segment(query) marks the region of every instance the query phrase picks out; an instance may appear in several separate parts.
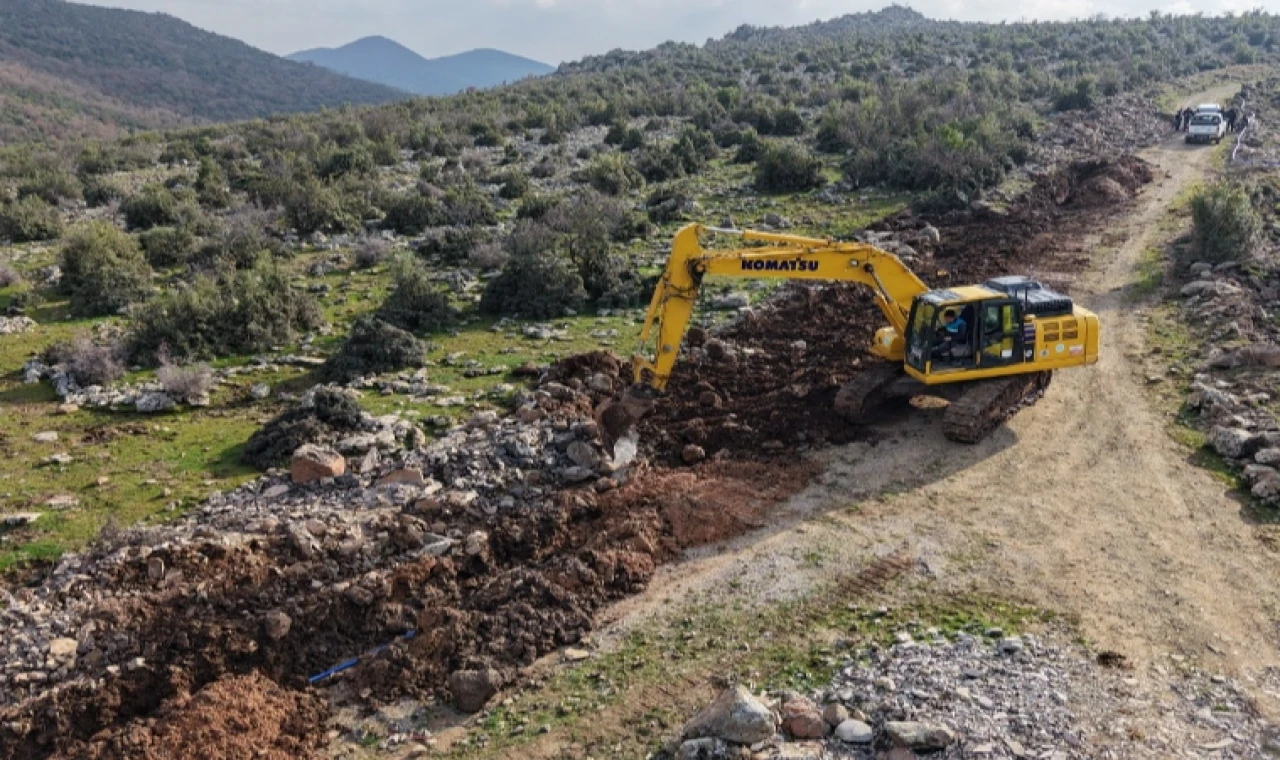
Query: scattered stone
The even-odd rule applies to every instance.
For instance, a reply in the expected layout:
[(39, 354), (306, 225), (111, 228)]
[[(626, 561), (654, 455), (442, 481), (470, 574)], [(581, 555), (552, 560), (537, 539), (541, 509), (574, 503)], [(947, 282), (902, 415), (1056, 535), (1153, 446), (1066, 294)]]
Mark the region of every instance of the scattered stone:
[(586, 650), (570, 648), (564, 651), (564, 659), (568, 662), (580, 662), (590, 658), (590, 652)]
[(163, 558), (156, 556), (152, 556), (148, 558), (147, 571), (148, 569), (148, 578), (153, 581), (160, 581), (164, 579), (166, 568)]
[(292, 456), (290, 470), (293, 483), (298, 484), (308, 483), (326, 478), (338, 477), (345, 473), (345, 459), (333, 450), (308, 443), (296, 450)]
[(885, 732), (895, 746), (913, 749), (934, 750), (944, 749), (952, 744), (955, 740), (955, 734), (947, 727), (927, 724), (913, 721), (889, 721), (884, 724)]
[(78, 649), (78, 644), (76, 640), (71, 638), (54, 638), (49, 643), (49, 655), (56, 659), (67, 659), (75, 656)]
[(792, 736), (799, 739), (814, 739), (821, 738), (827, 733), (828, 726), (816, 704), (806, 698), (797, 696), (788, 700), (782, 707), (782, 725), (785, 731)]
[(79, 505), (79, 499), (73, 495), (67, 494), (59, 494), (48, 498), (45, 502), (46, 506), (55, 509), (68, 509), (73, 508)]
[(269, 384), (265, 383), (257, 383), (252, 386), (249, 391), (250, 397), (256, 400), (263, 400), (269, 398), (272, 392)]
[(263, 498), (270, 500), (279, 498), (289, 493), (291, 489), (289, 485), (285, 484), (276, 484), (266, 489), (263, 493)]
[(266, 613), (263, 618), (263, 628), (264, 632), (268, 638), (274, 641), (280, 640), (287, 636), (291, 628), (292, 622), (291, 618), (283, 612), (277, 610)]
[(682, 460), (687, 464), (695, 464), (706, 459), (706, 453), (703, 448), (694, 444), (687, 444), (682, 451)]
[(685, 740), (708, 737), (719, 738), (732, 743), (749, 745), (768, 740), (775, 734), (778, 726), (776, 715), (743, 686), (739, 685), (723, 691), (715, 701), (698, 713), (684, 726), (681, 735)]
[(874, 739), (874, 731), (871, 726), (864, 722), (850, 719), (846, 719), (835, 727), (835, 736), (841, 741), (846, 743), (863, 744), (871, 743)]
[(172, 397), (165, 393), (159, 392), (153, 392), (144, 394), (138, 397), (135, 403), (135, 408), (138, 413), (157, 413), (171, 410), (176, 407), (176, 402)]
[(50, 443), (56, 443), (59, 439), (59, 434), (55, 431), (42, 431), (32, 436), (32, 440), (37, 443), (49, 444)]
[(849, 710), (843, 705), (838, 702), (833, 702), (824, 706), (822, 714), (824, 719), (829, 725), (833, 727), (837, 726), (850, 718)]
[(501, 684), (501, 675), (494, 669), (456, 671), (449, 677), (449, 689), (456, 707), (462, 712), (473, 713), (481, 711), (489, 700), (497, 691)]
[(409, 467), (396, 470), (386, 474), (381, 477), (376, 481), (375, 485), (379, 487), (395, 484), (402, 484), (416, 486), (422, 486), (427, 484), (421, 469), (414, 467)]

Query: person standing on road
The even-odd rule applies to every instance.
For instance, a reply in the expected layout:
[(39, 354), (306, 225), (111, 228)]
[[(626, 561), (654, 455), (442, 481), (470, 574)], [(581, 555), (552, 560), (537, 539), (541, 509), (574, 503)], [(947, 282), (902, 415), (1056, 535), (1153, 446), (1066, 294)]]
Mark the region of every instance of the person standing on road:
[(1183, 132), (1189, 132), (1189, 128), (1191, 120), (1195, 113), (1193, 109), (1188, 107), (1183, 110)]
[(1174, 119), (1175, 131), (1181, 131), (1182, 126), (1183, 114), (1183, 110), (1179, 110), (1174, 114)]
[(1233, 107), (1226, 112), (1227, 129), (1228, 133), (1234, 133), (1236, 128), (1236, 124), (1238, 116), (1238, 112), (1236, 108)]

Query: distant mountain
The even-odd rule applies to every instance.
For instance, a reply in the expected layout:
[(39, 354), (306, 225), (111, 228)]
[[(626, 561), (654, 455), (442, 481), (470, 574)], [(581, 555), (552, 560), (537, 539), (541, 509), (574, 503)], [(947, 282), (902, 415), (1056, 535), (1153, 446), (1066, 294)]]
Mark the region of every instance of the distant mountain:
[[(0, 105), (0, 133), (9, 138), (96, 134), (120, 126), (169, 126), (175, 121), (220, 121), (313, 110), (325, 106), (389, 102), (407, 94), (280, 58), (228, 37), (206, 32), (171, 16), (77, 4), (58, 0), (0, 0)], [(59, 113), (78, 125), (65, 132)]]
[(320, 48), (302, 51), (288, 56), (292, 60), (311, 63), (339, 73), (423, 95), (444, 95), (456, 93), (472, 87), (484, 88), (552, 72), (555, 68), (537, 61), (492, 49), (478, 49), (450, 56), (428, 59), (388, 38), (373, 35), (337, 48)]

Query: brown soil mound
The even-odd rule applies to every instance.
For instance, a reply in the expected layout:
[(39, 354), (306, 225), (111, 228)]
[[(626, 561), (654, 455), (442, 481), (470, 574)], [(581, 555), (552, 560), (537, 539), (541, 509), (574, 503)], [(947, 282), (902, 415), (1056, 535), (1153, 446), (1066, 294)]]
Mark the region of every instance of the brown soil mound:
[(264, 760), (304, 760), (317, 757), (326, 740), (328, 711), (322, 699), (314, 695), (284, 688), (256, 674), (224, 679), (211, 683), (192, 696), (181, 695), (167, 701), (152, 719), (134, 721), (56, 757), (60, 760), (104, 760), (108, 758), (130, 758), (134, 760), (244, 760), (249, 757)]

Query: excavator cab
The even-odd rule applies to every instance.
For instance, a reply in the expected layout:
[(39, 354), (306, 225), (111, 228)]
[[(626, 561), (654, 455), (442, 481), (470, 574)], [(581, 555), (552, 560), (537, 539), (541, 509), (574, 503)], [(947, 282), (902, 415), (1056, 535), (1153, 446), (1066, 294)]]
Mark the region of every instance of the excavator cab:
[[(905, 362), (908, 372), (922, 379), (936, 374), (1003, 367), (1023, 360), (1026, 356), (1023, 346), (1025, 334), (1022, 304), (1018, 300), (986, 288), (958, 288), (930, 291), (915, 298), (908, 319)], [(949, 315), (961, 326), (957, 329), (948, 329)]]

